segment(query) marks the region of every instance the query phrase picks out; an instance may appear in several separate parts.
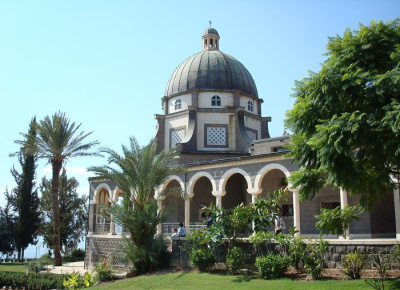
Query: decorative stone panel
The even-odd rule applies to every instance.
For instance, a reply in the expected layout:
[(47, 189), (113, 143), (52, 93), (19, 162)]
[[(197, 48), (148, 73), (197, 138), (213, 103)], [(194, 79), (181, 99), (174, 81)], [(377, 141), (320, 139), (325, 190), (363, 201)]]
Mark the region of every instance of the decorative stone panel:
[(183, 129), (178, 130), (172, 131), (171, 138), (171, 148), (175, 147), (177, 144), (181, 142), (185, 134), (185, 130)]

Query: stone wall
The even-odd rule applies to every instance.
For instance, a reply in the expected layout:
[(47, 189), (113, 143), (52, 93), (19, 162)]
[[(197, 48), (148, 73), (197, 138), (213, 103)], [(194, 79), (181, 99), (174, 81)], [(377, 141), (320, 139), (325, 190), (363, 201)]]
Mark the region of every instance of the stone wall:
[[(356, 250), (360, 252), (365, 253), (369, 256), (370, 261), (372, 261), (372, 253), (381, 253), (383, 258), (390, 258), (396, 244), (396, 240), (388, 240), (368, 241), (364, 240), (356, 241), (351, 240), (347, 241), (334, 240), (330, 240), (330, 244), (328, 252), (326, 255), (325, 266), (327, 268), (342, 268), (342, 258), (348, 253), (354, 252)], [(190, 267), (190, 259), (189, 255), (190, 251), (190, 247), (184, 238), (174, 239), (173, 243), (172, 258), (171, 265), (175, 267), (184, 267), (182, 268)], [(238, 242), (237, 245), (244, 249), (246, 253), (252, 254), (249, 263), (254, 265), (255, 259), (255, 253), (252, 245), (245, 239), (246, 242)], [(227, 250), (227, 244), (223, 244), (215, 251), (217, 262), (225, 262)], [(395, 270), (399, 269), (399, 265), (390, 259), (389, 268)], [(274, 243), (273, 247), (276, 252), (278, 252), (279, 245)], [(372, 264), (368, 262), (366, 268), (371, 270)]]
[[(397, 242), (395, 239), (357, 240), (336, 240), (329, 240), (330, 244), (328, 253), (326, 255), (326, 262), (325, 267), (330, 268), (341, 268), (344, 255), (356, 250), (369, 255), (372, 261), (372, 253), (380, 253), (385, 258), (389, 258)], [(104, 258), (115, 267), (125, 268), (129, 267), (129, 263), (119, 247), (122, 240), (120, 236), (88, 236), (86, 239), (86, 245), (85, 268), (91, 269), (100, 261)], [(171, 266), (176, 267), (185, 268), (190, 267), (190, 246), (185, 238), (173, 239), (172, 257)], [(253, 246), (248, 242), (248, 238), (242, 241), (238, 241), (237, 245), (241, 247), (248, 253), (252, 255), (251, 261), (254, 265), (255, 257)], [(225, 262), (227, 250), (226, 242), (215, 251), (217, 262)], [(389, 269), (399, 269), (399, 265), (390, 260)], [(280, 245), (274, 244), (273, 247), (276, 251)], [(366, 268), (371, 270), (371, 263), (369, 263)]]
[(85, 269), (92, 269), (96, 264), (100, 262), (104, 259), (113, 266), (121, 268), (125, 268), (128, 267), (128, 261), (125, 256), (121, 251), (120, 247), (122, 240), (121, 236), (117, 235), (113, 236), (87, 236), (86, 239)]

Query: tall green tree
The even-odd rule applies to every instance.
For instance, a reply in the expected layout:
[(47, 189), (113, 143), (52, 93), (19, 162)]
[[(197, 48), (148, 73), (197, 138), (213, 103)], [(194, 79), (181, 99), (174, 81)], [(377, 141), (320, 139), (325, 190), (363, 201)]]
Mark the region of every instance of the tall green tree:
[[(87, 227), (87, 197), (84, 195), (80, 197), (77, 192), (79, 184), (75, 177), (69, 178), (64, 167), (60, 176), (59, 187), (60, 222), (60, 237), (61, 249), (64, 254), (69, 253), (72, 249), (77, 247), (78, 243), (83, 239), (84, 233)], [(40, 185), (41, 196), (40, 203), (40, 207), (43, 218), (41, 233), (48, 248), (53, 248), (53, 234), (52, 221), (53, 217), (51, 207), (51, 187), (52, 181), (48, 179), (44, 176)]]
[(91, 133), (78, 132), (81, 124), (77, 125), (68, 118), (65, 113), (57, 112), (54, 115), (46, 117), (34, 126), (37, 135), (33, 136), (21, 133), (25, 139), (14, 141), (22, 146), (24, 154), (29, 155), (36, 154), (37, 158), (48, 160), (52, 167), (52, 202), (53, 224), (53, 239), (54, 265), (58, 266), (62, 265), (61, 246), (60, 242), (59, 203), (58, 193), (59, 191), (59, 178), (62, 167), (69, 158), (81, 156), (91, 156), (97, 154), (93, 152), (89, 152), (94, 146), (98, 144), (98, 140), (86, 143), (86, 139)]
[[(122, 146), (123, 155), (118, 154), (115, 150), (104, 148), (100, 151), (108, 155), (108, 161), (109, 165), (98, 167), (91, 167), (88, 171), (93, 171), (99, 178), (113, 181), (123, 192), (123, 200), (121, 204), (115, 203), (106, 208), (107, 213), (112, 214), (116, 221), (121, 224), (130, 234), (129, 238), (124, 238), (125, 244), (124, 249), (128, 257), (133, 263), (133, 272), (138, 275), (155, 269), (162, 264), (162, 262), (165, 257), (166, 244), (162, 236), (156, 236), (157, 225), (164, 221), (167, 213), (163, 210), (158, 210), (157, 202), (154, 198), (156, 189), (165, 182), (168, 176), (176, 174), (184, 171), (184, 167), (175, 165), (174, 167), (170, 165), (171, 161), (179, 155), (174, 151), (163, 151), (157, 154), (156, 148), (157, 144), (154, 138), (148, 145), (141, 147), (135, 138), (131, 136), (129, 146)], [(167, 194), (167, 191), (157, 193), (161, 196)]]
[(386, 193), (397, 187), (396, 176), (399, 180), (400, 168), (400, 29), (399, 19), (385, 23), (381, 21), (372, 21), (369, 26), (361, 25), (358, 31), (346, 30), (343, 36), (330, 37), (327, 46), (327, 59), (318, 73), (310, 73), (308, 78), (296, 82), (294, 107), (286, 113), (285, 127), (293, 133), (289, 147), (290, 155), (301, 168), (291, 177), (291, 183), (298, 188), (303, 200), (314, 197), (322, 186), (341, 187), (351, 195), (360, 195), (359, 207), (369, 211), (376, 201)]
[[(15, 245), (16, 245), (18, 260), (24, 259), (24, 250), (31, 244), (35, 244), (39, 229), (40, 223), (39, 204), (39, 200), (37, 192), (35, 188), (36, 168), (36, 158), (34, 154), (26, 155), (22, 153), (23, 149), (21, 147), (21, 153), (18, 154), (18, 158), (21, 168), (21, 174), (14, 166), (11, 170), (11, 173), (17, 185), (12, 191), (12, 195), (11, 198), (13, 210), (16, 215), (16, 221), (14, 231)], [(33, 138), (36, 134), (34, 127), (35, 119), (33, 119), (30, 124), (28, 135)]]
[(15, 218), (12, 213), (10, 202), (10, 194), (7, 188), (4, 193), (7, 202), (4, 208), (0, 207), (0, 252), (3, 255), (8, 255), (15, 251), (15, 247), (14, 231), (15, 225)]

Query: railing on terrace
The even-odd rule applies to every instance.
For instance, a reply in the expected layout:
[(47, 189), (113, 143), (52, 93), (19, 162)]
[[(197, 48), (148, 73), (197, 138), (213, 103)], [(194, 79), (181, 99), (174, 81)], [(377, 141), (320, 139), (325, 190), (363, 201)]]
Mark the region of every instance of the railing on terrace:
[(110, 231), (110, 223), (100, 223), (96, 224), (95, 234), (108, 234)]
[[(171, 234), (173, 228), (177, 228), (179, 227), (179, 223), (163, 223), (162, 226), (162, 233), (165, 234)], [(187, 233), (190, 233), (192, 230), (197, 229), (205, 228), (207, 226), (200, 223), (196, 224), (186, 225), (185, 227), (187, 231)]]

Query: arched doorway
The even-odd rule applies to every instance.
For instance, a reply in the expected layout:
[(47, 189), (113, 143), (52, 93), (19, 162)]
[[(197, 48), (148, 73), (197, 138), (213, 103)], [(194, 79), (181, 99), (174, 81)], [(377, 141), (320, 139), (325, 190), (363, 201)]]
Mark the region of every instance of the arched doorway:
[(251, 203), (251, 195), (247, 193), (248, 185), (247, 181), (243, 175), (239, 173), (235, 173), (229, 177), (226, 183), (225, 188), (226, 194), (222, 198), (222, 207), (229, 212), (229, 210), (243, 203), (246, 205)]
[(193, 198), (191, 199), (190, 210), (190, 218), (191, 224), (202, 224), (206, 219), (204, 212), (202, 209), (204, 207), (208, 207), (212, 202), (215, 206), (215, 196), (212, 195), (212, 183), (207, 177), (203, 176), (198, 179), (195, 183), (193, 190)]

